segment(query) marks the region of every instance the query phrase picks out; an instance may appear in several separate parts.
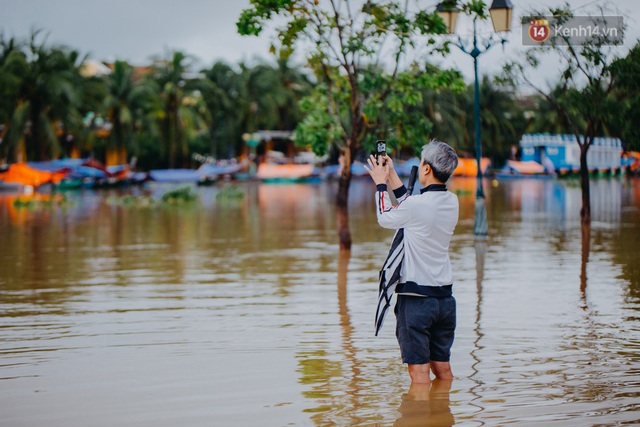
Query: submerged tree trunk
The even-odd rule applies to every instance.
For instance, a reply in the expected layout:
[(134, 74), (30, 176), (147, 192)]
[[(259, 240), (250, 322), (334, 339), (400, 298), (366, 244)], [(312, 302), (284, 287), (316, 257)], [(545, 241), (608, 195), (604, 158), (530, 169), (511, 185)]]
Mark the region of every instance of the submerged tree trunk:
[(350, 145), (348, 144), (343, 151), (343, 164), (338, 188), (336, 204), (337, 225), (340, 249), (343, 250), (350, 250), (352, 242), (349, 225), (348, 204), (349, 189), (352, 174), (351, 173), (351, 165), (353, 161), (353, 153)]
[(581, 179), (582, 201), (582, 207), (580, 213), (582, 224), (591, 224), (590, 195), (590, 188), (589, 173), (587, 161), (587, 155), (589, 144), (586, 142), (580, 145), (580, 175)]

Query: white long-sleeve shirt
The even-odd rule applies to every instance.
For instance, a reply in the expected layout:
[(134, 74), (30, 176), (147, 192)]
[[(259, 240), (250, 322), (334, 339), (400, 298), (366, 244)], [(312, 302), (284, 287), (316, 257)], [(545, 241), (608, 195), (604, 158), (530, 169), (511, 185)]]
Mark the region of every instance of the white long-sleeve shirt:
[(404, 228), (404, 260), (402, 265), (400, 280), (395, 292), (402, 294), (429, 296), (450, 296), (453, 283), (453, 275), (448, 252), (451, 239), (458, 220), (459, 205), (457, 196), (447, 190), (445, 184), (433, 184), (421, 190), (420, 195), (408, 195), (404, 186), (393, 191), (399, 203), (393, 207), (385, 185), (379, 185), (376, 194), (377, 216), (379, 225), (385, 228), (394, 229)]

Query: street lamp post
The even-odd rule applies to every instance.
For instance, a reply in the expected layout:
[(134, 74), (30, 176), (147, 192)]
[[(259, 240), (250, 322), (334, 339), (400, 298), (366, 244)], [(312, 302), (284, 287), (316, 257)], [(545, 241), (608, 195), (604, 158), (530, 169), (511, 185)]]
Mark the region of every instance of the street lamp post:
[[(474, 62), (474, 110), (475, 146), (477, 165), (477, 178), (474, 235), (481, 238), (486, 237), (488, 233), (488, 225), (486, 216), (485, 195), (483, 190), (481, 161), (482, 157), (480, 118), (480, 97), (478, 67), (478, 57), (496, 43), (492, 33), (490, 38), (483, 43), (484, 51), (478, 47), (477, 24), (477, 16), (473, 22), (473, 40), (472, 49), (468, 49), (462, 42), (462, 38), (458, 36), (458, 43), (452, 43), (463, 52), (471, 56)], [(489, 10), (495, 33), (510, 31), (513, 6), (509, 0), (494, 0)], [(436, 6), (436, 11), (446, 24), (448, 34), (454, 34), (457, 18), (459, 11), (456, 6), (456, 1), (446, 0)], [(507, 42), (505, 38), (498, 39), (503, 44)]]

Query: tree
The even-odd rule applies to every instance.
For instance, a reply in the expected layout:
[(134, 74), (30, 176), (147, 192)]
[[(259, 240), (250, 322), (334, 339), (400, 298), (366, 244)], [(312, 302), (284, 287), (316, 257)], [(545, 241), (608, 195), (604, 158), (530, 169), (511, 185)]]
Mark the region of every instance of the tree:
[(467, 123), (473, 120), (472, 112), (473, 110), (473, 91), (469, 85), (464, 90), (458, 91), (447, 88), (440, 90), (429, 90), (424, 92), (423, 99), (424, 99), (422, 108), (425, 114), (434, 125), (433, 130), (433, 134), (438, 136), (439, 139), (446, 142), (455, 148), (459, 154), (464, 153), (472, 153), (474, 148), (473, 131), (469, 132)]
[(60, 131), (65, 136), (67, 128), (80, 126), (81, 118), (78, 109), (81, 98), (82, 78), (79, 73), (79, 69), (84, 59), (79, 56), (78, 52), (64, 47), (50, 47), (38, 41), (39, 31), (35, 31), (22, 49), (13, 48), (7, 55), (2, 70), (12, 77), (13, 83), (13, 92), (11, 97), (14, 101), (9, 119), (6, 138), (9, 145), (17, 144), (24, 136), (26, 141), (27, 157), (36, 160), (45, 160), (57, 157), (61, 150), (57, 135)]
[[(580, 149), (580, 169), (582, 196), (581, 220), (583, 224), (591, 224), (589, 171), (587, 161), (587, 153), (594, 140), (601, 132), (615, 108), (611, 95), (613, 88), (613, 76), (611, 72), (611, 65), (616, 58), (615, 53), (616, 41), (611, 39), (609, 32), (602, 31), (593, 33), (583, 44), (575, 45), (568, 35), (562, 32), (551, 31), (552, 35), (541, 47), (528, 49), (524, 63), (511, 62), (504, 67), (504, 80), (516, 88), (523, 83), (532, 88), (546, 99), (555, 109), (562, 119), (566, 127), (575, 137)], [(540, 64), (541, 55), (554, 52), (559, 59), (562, 72), (561, 81), (562, 89), (554, 91), (542, 88), (531, 79), (530, 71), (537, 69)], [(564, 8), (550, 9), (548, 13), (556, 19), (555, 25), (563, 26), (574, 16), (567, 4)], [(601, 26), (605, 16), (604, 10), (600, 8), (600, 16), (593, 15), (591, 18)], [(544, 17), (545, 13), (533, 13), (538, 17)], [(532, 18), (525, 18), (527, 23)]]
[(243, 116), (240, 123), (241, 131), (251, 133), (262, 129), (273, 130), (293, 130), (300, 119), (301, 112), (297, 105), (299, 99), (309, 92), (310, 84), (303, 74), (297, 69), (290, 67), (288, 59), (280, 59), (273, 65), (262, 61), (252, 67), (244, 63), (240, 64), (241, 87), (240, 92), (240, 103)]
[(430, 128), (423, 116), (402, 114), (408, 105), (418, 105), (421, 96), (416, 87), (434, 87), (455, 80), (454, 73), (425, 74), (418, 62), (412, 63), (407, 58), (409, 52), (418, 55), (425, 47), (429, 53), (435, 49), (436, 43), (432, 35), (444, 33), (446, 27), (434, 10), (409, 10), (408, 2), (388, 1), (377, 3), (373, 1), (297, 0), (251, 0), (251, 8), (243, 10), (237, 24), (239, 34), (258, 36), (272, 19), (282, 24), (276, 29), (280, 45), (271, 48), (286, 58), (297, 49), (305, 54), (308, 66), (313, 70), (319, 83), (316, 89), (302, 104), (307, 116), (295, 131), (296, 143), (312, 146), (316, 154), (323, 154), (332, 143), (342, 148), (343, 166), (336, 200), (338, 231), (341, 249), (350, 249), (352, 241), (348, 223), (348, 196), (351, 177), (351, 165), (360, 149), (371, 147), (370, 142), (381, 136), (393, 142), (409, 142), (405, 138), (420, 138), (423, 142)]
[(202, 93), (209, 112), (209, 118), (210, 154), (218, 158), (231, 158), (235, 153), (233, 149), (235, 141), (239, 140), (241, 133), (240, 127), (241, 117), (238, 113), (241, 102), (241, 79), (238, 73), (226, 63), (218, 61), (209, 69), (202, 70), (206, 77), (201, 83), (200, 89)]
[(640, 150), (640, 129), (637, 124), (640, 123), (640, 41), (637, 41), (635, 46), (629, 52), (626, 57), (615, 60), (611, 66), (611, 71), (614, 83), (614, 88), (613, 95), (618, 104), (617, 114), (613, 115), (607, 127), (609, 131), (622, 139), (625, 143), (627, 150)]
[(284, 130), (293, 130), (302, 118), (302, 112), (299, 106), (299, 100), (310, 93), (313, 86), (306, 75), (302, 73), (298, 67), (292, 67), (289, 60), (284, 58), (278, 58), (275, 70), (275, 76), (278, 82), (277, 90), (278, 108), (278, 120), (277, 129)]
[(189, 137), (206, 127), (204, 117), (206, 111), (201, 92), (197, 90), (197, 81), (202, 77), (189, 75), (190, 58), (181, 52), (177, 51), (171, 54), (168, 60), (156, 60), (154, 64), (156, 71), (155, 78), (160, 88), (160, 97), (162, 104), (162, 109), (160, 113), (160, 126), (165, 158), (169, 167), (172, 168), (178, 165), (185, 166), (189, 163)]
[[(138, 148), (135, 142), (135, 133), (136, 127), (142, 119), (141, 115), (146, 114), (157, 93), (157, 85), (150, 79), (135, 80), (133, 67), (122, 61), (115, 61), (112, 73), (106, 77), (106, 95), (103, 105), (109, 119), (113, 127), (110, 136), (117, 150), (119, 156), (123, 154), (124, 149), (137, 152)], [(123, 164), (127, 162), (127, 158), (120, 158), (118, 163)]]
[[(536, 93), (531, 99), (534, 104), (529, 113), (531, 115), (526, 128), (526, 133), (551, 133), (560, 134), (566, 132), (565, 125), (556, 108), (545, 98)], [(563, 89), (561, 86), (557, 86), (551, 91), (554, 97), (561, 96)]]
[(254, 132), (260, 129), (271, 129), (275, 127), (278, 122), (278, 94), (276, 90), (278, 86), (277, 76), (272, 67), (264, 62), (251, 67), (244, 63), (240, 64), (241, 72), (242, 86), (241, 91), (243, 119), (242, 128), (248, 132)]
[[(523, 109), (519, 106), (512, 94), (494, 84), (488, 76), (484, 76), (480, 85), (480, 114), (482, 134), (485, 140), (490, 142), (486, 147), (484, 153), (498, 164), (503, 162), (508, 157), (511, 145), (516, 144), (526, 126)], [(475, 149), (474, 132), (475, 127), (473, 114), (474, 94), (473, 84), (457, 90), (448, 89), (424, 91), (424, 104), (421, 108), (434, 124), (433, 133), (454, 147), (458, 152), (472, 155)]]
[(14, 148), (5, 137), (7, 132), (7, 128), (17, 101), (17, 93), (13, 88), (17, 86), (20, 81), (20, 77), (13, 72), (6, 64), (10, 56), (14, 55), (14, 52), (20, 50), (20, 43), (14, 38), (5, 39), (3, 35), (0, 35), (0, 163), (4, 157), (5, 160), (14, 157)]

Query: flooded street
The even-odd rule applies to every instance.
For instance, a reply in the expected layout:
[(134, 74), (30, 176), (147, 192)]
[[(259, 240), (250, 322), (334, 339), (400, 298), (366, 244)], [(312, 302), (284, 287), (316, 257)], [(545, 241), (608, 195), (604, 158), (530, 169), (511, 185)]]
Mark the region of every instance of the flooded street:
[[(346, 426), (462, 425), (575, 426), (624, 425), (640, 421), (640, 180), (634, 177), (592, 180), (592, 228), (585, 233), (578, 218), (582, 199), (578, 182), (558, 180), (525, 180), (485, 181), (489, 235), (485, 243), (473, 238), (475, 179), (458, 178), (448, 185), (460, 198), (460, 218), (451, 248), (459, 322), (451, 357), (455, 379), (450, 389), (412, 390), (395, 339), (395, 317), (389, 314), (378, 338), (373, 336), (378, 274), (394, 232), (379, 228), (375, 219), (374, 186), (368, 179), (351, 182), (350, 221), (354, 244), (350, 256), (339, 255), (334, 202), (337, 183), (297, 184), (228, 183), (196, 188), (201, 198), (194, 205), (138, 207), (116, 203), (117, 191), (68, 192), (69, 205), (28, 209), (13, 207), (14, 195), (0, 194), (0, 426)], [(244, 198), (217, 197), (228, 186), (244, 191)], [(156, 186), (125, 191), (152, 193), (157, 198), (170, 187)]]

